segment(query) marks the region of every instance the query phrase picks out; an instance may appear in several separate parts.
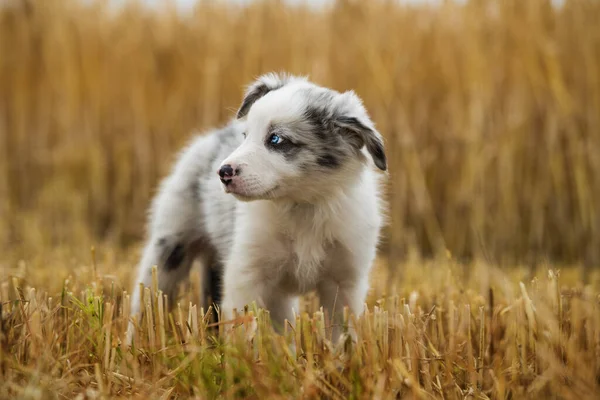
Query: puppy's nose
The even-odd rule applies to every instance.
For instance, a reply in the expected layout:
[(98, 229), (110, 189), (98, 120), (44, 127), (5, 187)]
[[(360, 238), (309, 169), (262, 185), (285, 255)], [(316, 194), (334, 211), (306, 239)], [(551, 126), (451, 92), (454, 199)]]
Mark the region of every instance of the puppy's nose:
[(234, 171), (233, 167), (229, 164), (225, 164), (219, 169), (218, 173), (222, 180), (223, 179), (230, 178), (234, 176)]

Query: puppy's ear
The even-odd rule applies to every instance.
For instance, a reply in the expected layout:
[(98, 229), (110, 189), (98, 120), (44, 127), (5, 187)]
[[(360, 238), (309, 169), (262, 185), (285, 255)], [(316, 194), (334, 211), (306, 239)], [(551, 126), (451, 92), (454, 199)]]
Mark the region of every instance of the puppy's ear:
[(247, 88), (243, 101), (237, 113), (237, 118), (239, 119), (245, 117), (254, 103), (259, 99), (271, 91), (276, 90), (294, 81), (306, 81), (305, 77), (299, 77), (287, 74), (268, 73), (260, 77)]
[(387, 160), (381, 135), (373, 128), (367, 126), (356, 117), (348, 117), (345, 116), (336, 118), (335, 123), (338, 128), (341, 128), (348, 136), (348, 138), (355, 147), (359, 150), (364, 145), (371, 156), (376, 166), (382, 171), (386, 171), (387, 167)]
[(376, 130), (363, 105), (361, 100), (352, 92), (346, 92), (340, 96), (341, 100), (338, 104), (338, 116), (334, 117), (334, 125), (339, 128), (355, 148), (360, 149), (365, 145), (376, 166), (383, 171), (387, 171), (387, 160), (384, 148), (383, 136)]

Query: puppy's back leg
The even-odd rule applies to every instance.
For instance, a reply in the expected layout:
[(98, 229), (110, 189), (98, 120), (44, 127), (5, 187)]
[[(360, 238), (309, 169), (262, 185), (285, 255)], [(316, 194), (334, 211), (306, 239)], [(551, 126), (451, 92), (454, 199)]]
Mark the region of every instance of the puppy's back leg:
[[(182, 183), (176, 176), (171, 176), (163, 186), (153, 204), (150, 225), (149, 238), (145, 246), (139, 266), (131, 303), (131, 316), (139, 319), (142, 308), (142, 292), (139, 285), (141, 282), (145, 288), (152, 284), (152, 268), (156, 265), (158, 272), (158, 289), (168, 296), (170, 306), (174, 305), (176, 300), (178, 284), (189, 275), (190, 269), (195, 258), (202, 247), (197, 244), (203, 242), (201, 227), (201, 219), (197, 197), (193, 194), (180, 187)], [(126, 345), (130, 345), (133, 338), (133, 323), (130, 323), (126, 338)]]
[(213, 307), (211, 317), (211, 323), (218, 323), (220, 320), (220, 310), (222, 299), (223, 265), (219, 262), (214, 251), (214, 250), (203, 253), (202, 262), (202, 291), (200, 301), (200, 303), (206, 312), (211, 306)]

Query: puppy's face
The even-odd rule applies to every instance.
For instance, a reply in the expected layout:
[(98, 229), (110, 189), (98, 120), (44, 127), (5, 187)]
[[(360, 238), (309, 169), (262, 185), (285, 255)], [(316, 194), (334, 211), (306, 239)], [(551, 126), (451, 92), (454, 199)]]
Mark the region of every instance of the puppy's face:
[(310, 83), (303, 79), (287, 76), (268, 75), (262, 77), (249, 88), (238, 114), (238, 118), (246, 118), (245, 138), (241, 145), (223, 161), (218, 172), (225, 191), (244, 201), (263, 199), (287, 198), (297, 201), (310, 201), (346, 184), (356, 178), (370, 155), (378, 168), (386, 170), (386, 161), (381, 137), (373, 126), (357, 96), (350, 92), (342, 94)]

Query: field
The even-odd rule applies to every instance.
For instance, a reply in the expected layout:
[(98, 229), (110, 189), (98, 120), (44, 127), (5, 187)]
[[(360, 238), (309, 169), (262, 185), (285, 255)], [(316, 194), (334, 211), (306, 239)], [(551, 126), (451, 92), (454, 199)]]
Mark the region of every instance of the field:
[[(406, 398), (542, 398), (585, 399), (600, 396), (600, 112), (600, 1), (569, 0), (560, 8), (545, 0), (476, 0), (462, 6), (447, 2), (438, 7), (400, 5), (392, 1), (341, 0), (323, 10), (263, 0), (244, 7), (218, 1), (202, 1), (191, 14), (181, 14), (167, 4), (160, 12), (132, 3), (116, 9), (103, 0), (13, 0), (0, 3), (0, 398), (340, 398), (371, 399)], [(338, 343), (328, 335), (328, 320), (312, 295), (304, 299), (302, 312), (282, 337), (271, 332), (266, 311), (251, 308), (240, 312), (241, 327), (228, 337), (213, 335), (224, 327), (208, 325), (208, 311), (196, 308), (199, 277), (195, 273), (179, 299), (164, 299), (153, 287), (146, 290), (146, 306), (134, 349), (122, 347), (133, 273), (142, 245), (147, 204), (178, 150), (192, 134), (224, 124), (239, 106), (244, 87), (262, 73), (281, 70), (309, 75), (312, 80), (339, 90), (355, 89), (385, 138), (389, 164), (388, 186), (389, 217), (364, 316), (345, 316), (358, 324), (358, 342)]]

